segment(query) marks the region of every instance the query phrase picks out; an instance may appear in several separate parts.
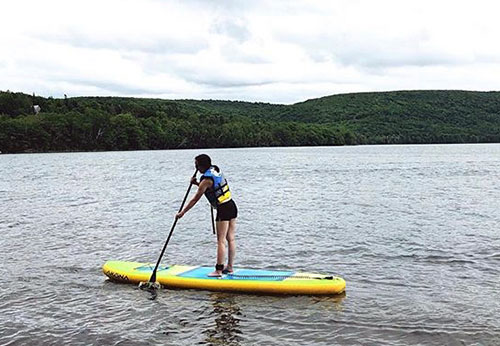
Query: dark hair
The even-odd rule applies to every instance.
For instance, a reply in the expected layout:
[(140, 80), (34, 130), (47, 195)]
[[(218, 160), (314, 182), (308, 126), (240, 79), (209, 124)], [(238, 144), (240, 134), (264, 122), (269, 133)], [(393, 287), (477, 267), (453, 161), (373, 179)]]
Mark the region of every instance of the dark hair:
[(204, 154), (202, 154), (195, 157), (196, 162), (197, 161), (199, 168), (206, 169), (210, 168), (212, 164), (211, 163), (211, 159), (208, 155)]

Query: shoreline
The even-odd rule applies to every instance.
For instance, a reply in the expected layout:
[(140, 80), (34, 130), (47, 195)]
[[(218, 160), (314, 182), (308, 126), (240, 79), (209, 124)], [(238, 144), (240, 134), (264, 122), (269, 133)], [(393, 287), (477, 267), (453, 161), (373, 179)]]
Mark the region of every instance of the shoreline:
[(54, 154), (77, 153), (93, 153), (116, 152), (129, 152), (152, 151), (163, 151), (186, 150), (198, 150), (237, 149), (256, 149), (279, 148), (330, 148), (339, 147), (378, 146), (376, 147), (385, 146), (426, 146), (435, 145), (433, 146), (442, 145), (491, 145), (500, 144), (500, 142), (462, 142), (458, 143), (378, 143), (356, 144), (332, 145), (304, 146), (255, 146), (233, 147), (214, 147), (192, 148), (178, 148), (156, 149), (141, 149), (119, 150), (99, 150), (87, 151), (83, 150), (55, 151), (40, 151), (8, 152), (4, 152), (0, 151), (0, 155), (18, 155), (41, 154)]

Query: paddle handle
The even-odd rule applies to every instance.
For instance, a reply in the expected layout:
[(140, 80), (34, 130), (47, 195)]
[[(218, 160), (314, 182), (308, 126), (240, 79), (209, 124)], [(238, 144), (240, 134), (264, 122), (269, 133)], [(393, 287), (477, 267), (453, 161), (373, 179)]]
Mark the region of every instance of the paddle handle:
[[(154, 269), (149, 281), (150, 282), (155, 282), (156, 280), (156, 273), (160, 263), (174, 230), (178, 220), (177, 216), (172, 225), (168, 236)], [(193, 184), (191, 181), (190, 184), (185, 195), (178, 212), (180, 212), (183, 208)], [(196, 177), (197, 169), (196, 169), (192, 177)]]

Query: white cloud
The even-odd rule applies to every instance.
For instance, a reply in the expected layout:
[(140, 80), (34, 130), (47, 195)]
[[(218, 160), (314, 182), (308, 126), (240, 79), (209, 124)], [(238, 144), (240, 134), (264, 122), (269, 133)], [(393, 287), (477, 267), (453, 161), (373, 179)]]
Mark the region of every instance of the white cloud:
[(498, 73), (500, 69), (500, 47), (496, 42), (500, 32), (500, 25), (497, 19), (500, 7), (495, 1), (449, 1), (345, 0), (233, 1), (229, 2), (196, 0), (186, 1), (137, 0), (79, 1), (37, 1), (19, 0), (1, 5), (2, 17), (0, 24), (0, 90), (13, 90), (50, 96), (111, 95), (177, 98), (208, 98), (291, 103), (335, 93), (411, 89), (445, 89), (498, 90)]

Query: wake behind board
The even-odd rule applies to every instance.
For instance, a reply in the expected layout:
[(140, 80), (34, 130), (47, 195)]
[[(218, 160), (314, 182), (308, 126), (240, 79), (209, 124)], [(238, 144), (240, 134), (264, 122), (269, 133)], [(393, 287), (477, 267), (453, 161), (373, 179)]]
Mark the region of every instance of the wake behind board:
[[(225, 275), (220, 278), (206, 276), (213, 271), (213, 267), (173, 265), (171, 266), (160, 266), (157, 271), (156, 281), (166, 287), (174, 288), (197, 289), (215, 291), (229, 291), (261, 294), (324, 295), (333, 295), (342, 293), (345, 289), (345, 281), (340, 277), (311, 273), (287, 271), (262, 270), (235, 268), (234, 273)], [(103, 266), (103, 273), (113, 281), (117, 282), (138, 284), (149, 280), (155, 264), (119, 261), (107, 261)]]

